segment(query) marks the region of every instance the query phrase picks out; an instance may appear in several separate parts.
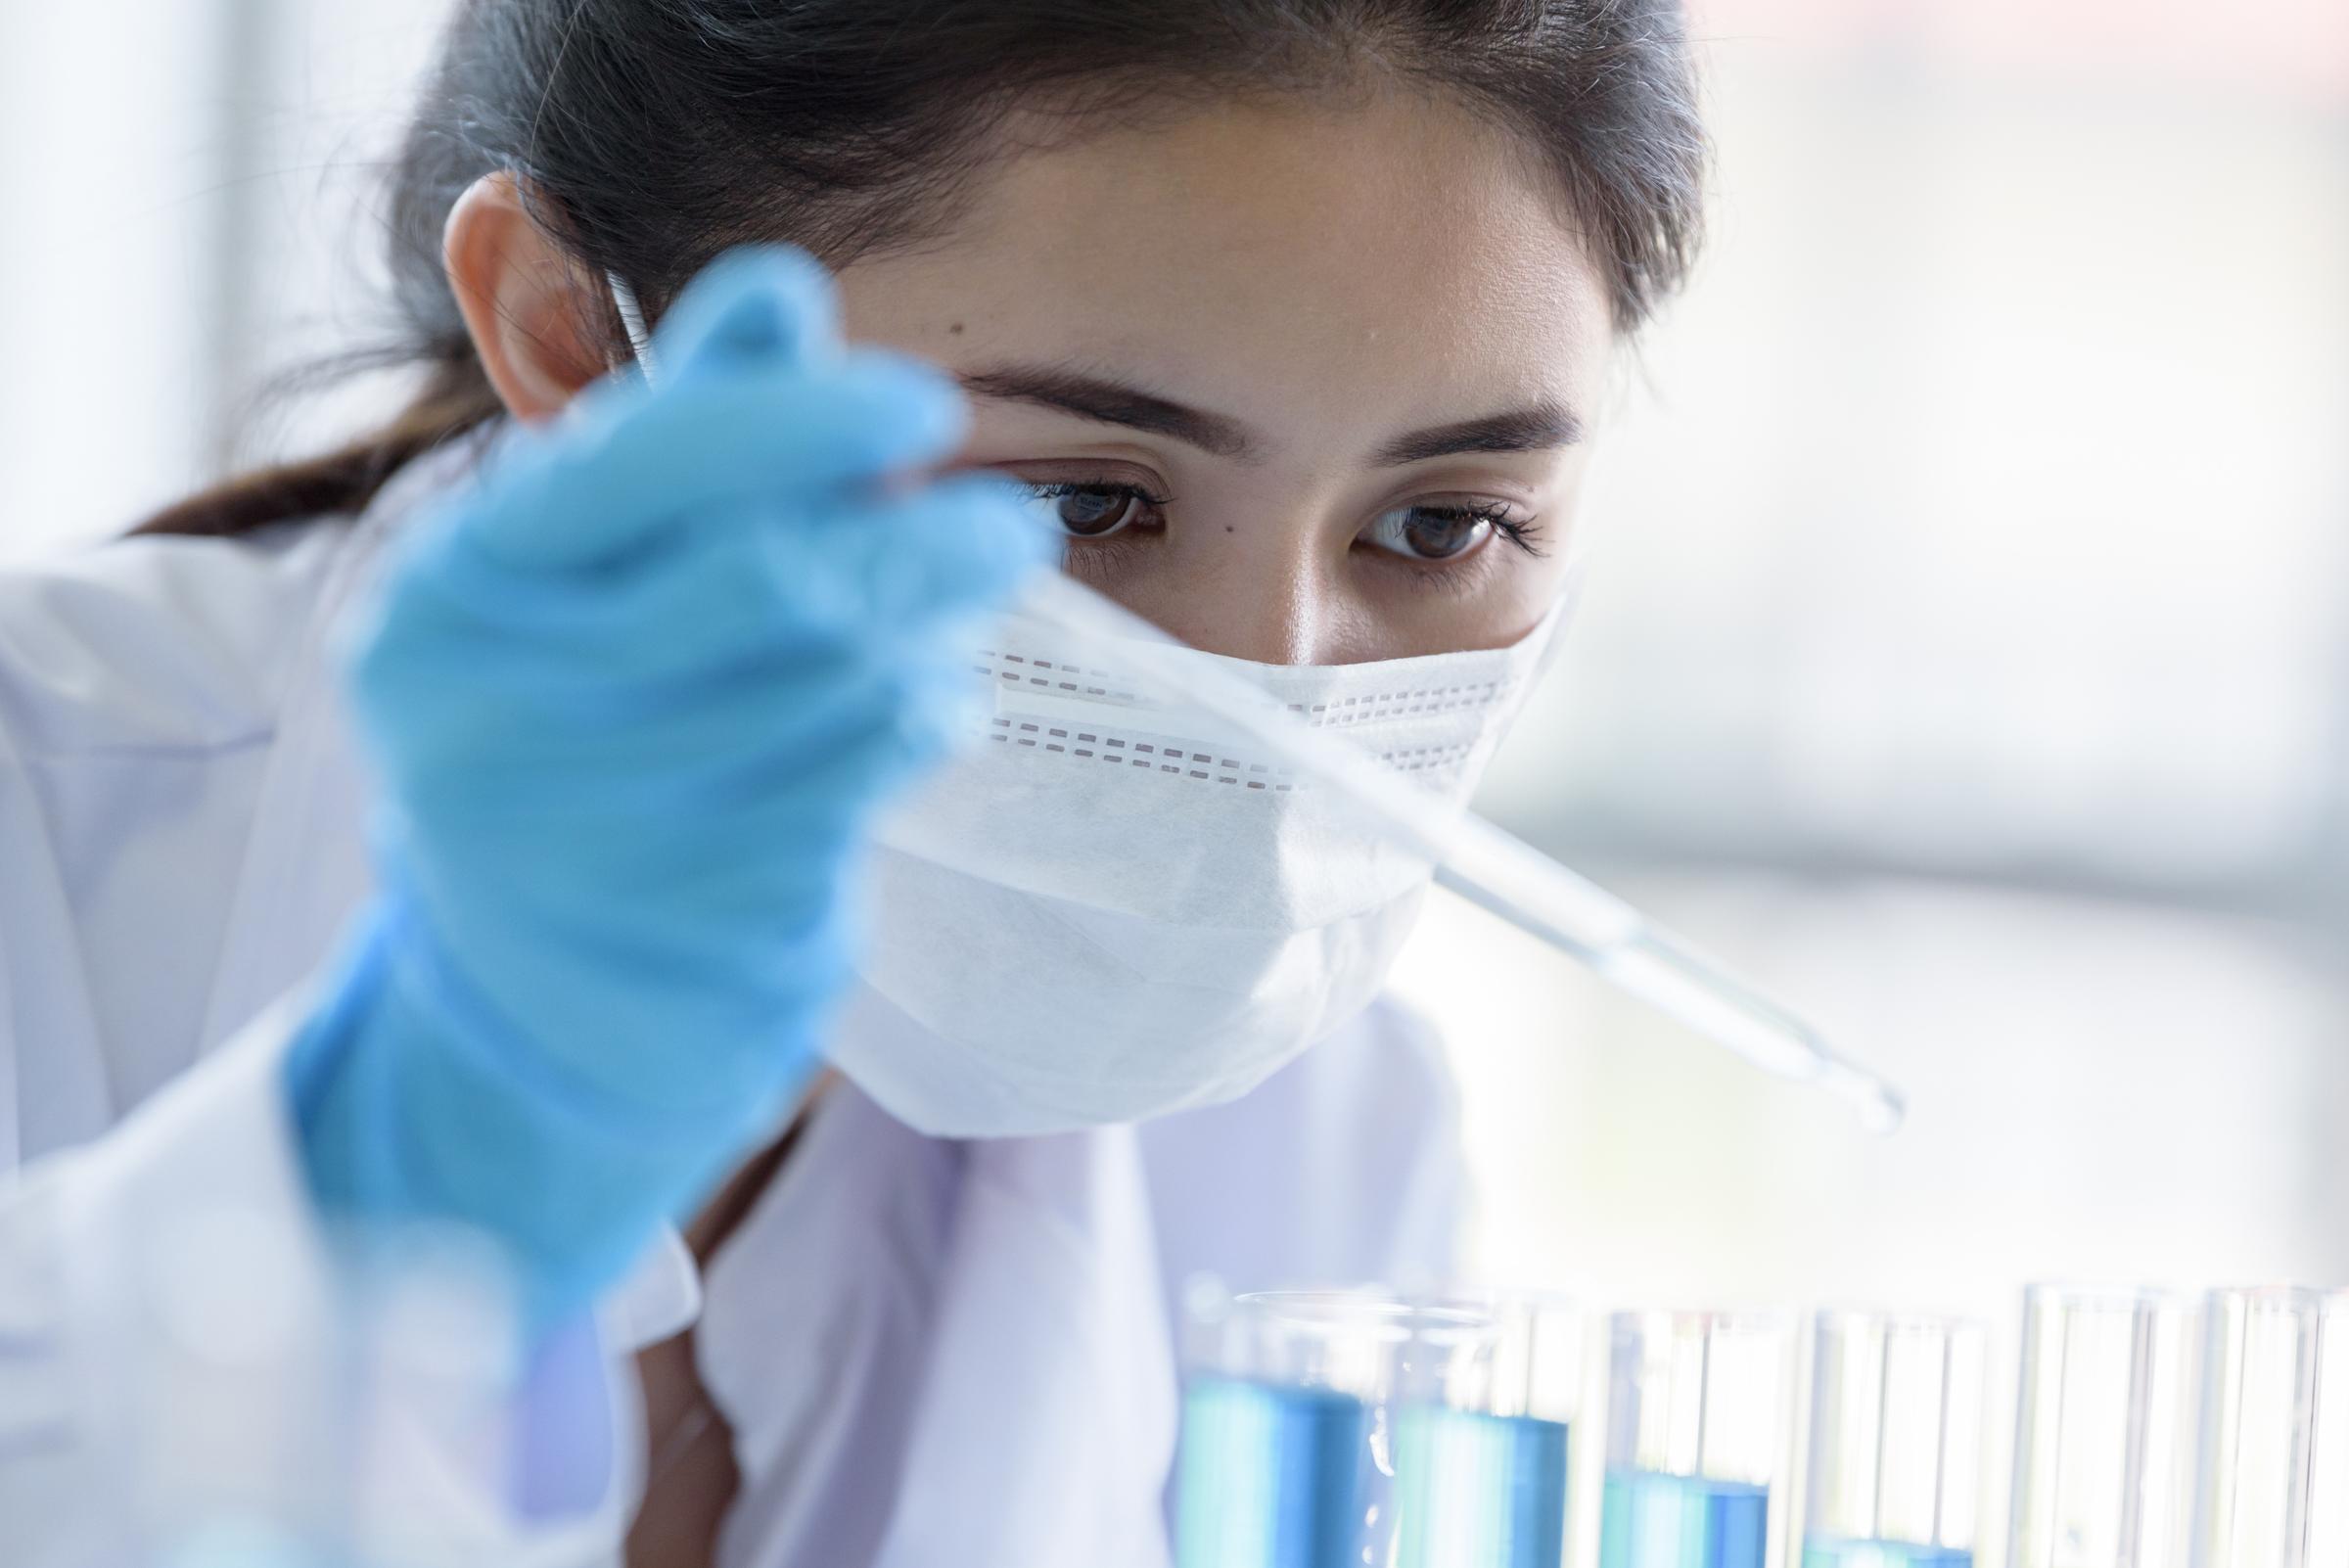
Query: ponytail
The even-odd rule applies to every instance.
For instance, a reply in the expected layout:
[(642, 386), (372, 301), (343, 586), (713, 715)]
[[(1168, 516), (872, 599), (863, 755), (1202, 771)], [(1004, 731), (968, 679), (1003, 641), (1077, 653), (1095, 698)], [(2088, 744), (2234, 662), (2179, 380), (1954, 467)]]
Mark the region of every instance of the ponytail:
[(130, 531), (140, 535), (238, 536), (284, 522), (360, 512), (397, 472), (416, 459), (483, 429), (504, 410), (468, 345), (462, 358), (451, 356), (402, 413), (375, 433), (323, 455), (255, 470), (172, 504)]

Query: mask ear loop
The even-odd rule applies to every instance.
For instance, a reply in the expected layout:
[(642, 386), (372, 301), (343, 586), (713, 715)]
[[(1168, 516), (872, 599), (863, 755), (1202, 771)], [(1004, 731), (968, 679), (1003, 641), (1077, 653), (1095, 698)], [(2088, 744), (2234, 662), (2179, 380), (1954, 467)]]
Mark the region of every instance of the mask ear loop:
[(651, 333), (638, 297), (630, 285), (617, 273), (606, 273), (606, 282), (634, 357), (649, 385), (658, 378), (658, 366)]

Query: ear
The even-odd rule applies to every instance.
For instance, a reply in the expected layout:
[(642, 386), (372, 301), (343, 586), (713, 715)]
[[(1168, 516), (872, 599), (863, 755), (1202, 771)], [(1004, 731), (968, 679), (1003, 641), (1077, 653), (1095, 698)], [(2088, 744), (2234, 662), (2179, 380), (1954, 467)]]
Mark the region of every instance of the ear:
[(528, 424), (549, 419), (608, 368), (602, 294), (529, 214), (514, 177), (502, 171), (480, 178), (457, 202), (444, 228), (443, 260), (454, 295), (489, 382), (510, 412)]

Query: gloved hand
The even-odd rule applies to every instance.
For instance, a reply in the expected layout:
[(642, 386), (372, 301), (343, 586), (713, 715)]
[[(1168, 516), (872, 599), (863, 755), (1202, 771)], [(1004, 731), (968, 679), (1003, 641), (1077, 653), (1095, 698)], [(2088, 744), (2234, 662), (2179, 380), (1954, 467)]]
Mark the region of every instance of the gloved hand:
[(316, 1193), (332, 1212), (462, 1220), (503, 1239), (520, 1262), (539, 1319), (579, 1305), (631, 1262), (662, 1219), (682, 1215), (786, 1110), (817, 1061), (825, 1020), (852, 973), (854, 864), (869, 817), (947, 744), (974, 631), (1045, 549), (1000, 482), (972, 477), (882, 485), (953, 450), (964, 429), (960, 397), (945, 378), (910, 360), (840, 345), (828, 279), (801, 254), (763, 249), (721, 259), (679, 300), (656, 339), (661, 384), (618, 376), (591, 390), (555, 425), (496, 453), (477, 487), (412, 530), (348, 661), (348, 691), (380, 792), (375, 850), (382, 891), (335, 987), (297, 1041), (288, 1072), (304, 1157)]

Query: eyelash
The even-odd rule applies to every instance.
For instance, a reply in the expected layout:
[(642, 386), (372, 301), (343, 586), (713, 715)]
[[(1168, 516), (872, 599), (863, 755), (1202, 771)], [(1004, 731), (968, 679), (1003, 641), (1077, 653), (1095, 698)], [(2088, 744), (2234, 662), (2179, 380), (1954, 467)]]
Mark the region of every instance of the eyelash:
[(1099, 482), (1023, 482), (1025, 488), (1036, 499), (1060, 499), (1082, 495), (1109, 495), (1128, 501), (1137, 500), (1159, 512), (1173, 503), (1174, 497), (1154, 493), (1129, 482), (1103, 481)]
[[(1516, 519), (1502, 505), (1480, 506), (1419, 506), (1410, 509), (1447, 522), (1489, 525), (1497, 536), (1529, 557), (1539, 559), (1547, 555), (1541, 542), (1544, 531), (1539, 519)], [(1093, 482), (1023, 482), (1028, 492), (1036, 499), (1061, 499), (1080, 495), (1116, 497), (1126, 502), (1138, 501), (1158, 513), (1173, 504), (1174, 497), (1158, 494), (1127, 481)], [(1442, 562), (1427, 562), (1428, 567), (1443, 566)]]
[(1448, 507), (1422, 505), (1410, 509), (1447, 522), (1471, 523), (1481, 522), (1490, 526), (1498, 536), (1530, 557), (1543, 558), (1546, 553), (1540, 543), (1543, 531), (1539, 519), (1514, 519), (1505, 507), (1496, 505)]

